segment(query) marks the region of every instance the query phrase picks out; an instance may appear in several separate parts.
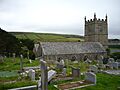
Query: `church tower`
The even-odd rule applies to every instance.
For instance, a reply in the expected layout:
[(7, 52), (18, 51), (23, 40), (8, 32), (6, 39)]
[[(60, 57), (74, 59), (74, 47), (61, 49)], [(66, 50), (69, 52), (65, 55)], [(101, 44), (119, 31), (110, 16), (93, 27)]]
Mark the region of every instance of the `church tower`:
[(108, 48), (108, 25), (107, 20), (107, 16), (106, 14), (105, 19), (98, 19), (97, 20), (96, 15), (94, 12), (94, 18), (89, 20), (86, 20), (86, 16), (85, 19), (85, 42), (99, 42), (106, 48), (104, 49)]

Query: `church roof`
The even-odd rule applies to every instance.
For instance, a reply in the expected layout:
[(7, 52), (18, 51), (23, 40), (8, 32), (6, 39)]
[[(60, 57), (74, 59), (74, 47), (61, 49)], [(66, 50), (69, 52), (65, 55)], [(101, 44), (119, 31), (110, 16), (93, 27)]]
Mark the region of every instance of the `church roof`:
[(105, 53), (106, 52), (103, 46), (98, 42), (41, 42), (40, 44), (42, 48), (43, 54), (46, 55), (59, 55), (70, 54), (74, 54), (89, 53)]

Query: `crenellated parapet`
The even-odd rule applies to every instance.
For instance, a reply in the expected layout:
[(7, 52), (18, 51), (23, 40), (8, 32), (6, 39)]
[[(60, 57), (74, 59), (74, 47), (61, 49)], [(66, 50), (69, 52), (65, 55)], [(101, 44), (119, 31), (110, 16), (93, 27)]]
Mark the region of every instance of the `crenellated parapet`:
[(107, 16), (106, 14), (105, 19), (103, 19), (97, 18), (95, 12), (94, 14), (94, 18), (89, 20), (86, 19), (86, 15), (85, 18), (85, 24), (90, 23), (88, 24), (92, 23), (96, 23), (94, 22), (99, 23), (107, 23)]

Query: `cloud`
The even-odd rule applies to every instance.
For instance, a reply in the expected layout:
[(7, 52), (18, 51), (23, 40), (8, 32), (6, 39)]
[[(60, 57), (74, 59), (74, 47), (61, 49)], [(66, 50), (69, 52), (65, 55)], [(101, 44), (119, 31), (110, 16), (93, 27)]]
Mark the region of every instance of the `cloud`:
[(2, 28), (7, 30), (8, 31), (22, 31), (41, 32), (49, 32), (74, 34), (78, 34), (83, 35), (84, 33), (84, 16), (87, 16), (87, 19), (89, 19), (93, 18), (93, 13), (96, 12), (98, 18), (105, 18), (106, 13), (108, 14), (109, 36), (110, 34), (112, 38), (112, 35), (119, 35), (120, 31), (118, 30), (120, 29), (119, 25), (120, 21), (119, 18), (120, 14), (119, 5), (120, 1), (119, 0), (113, 1), (115, 0), (99, 0), (101, 1), (95, 0), (91, 0), (89, 3), (88, 0), (0, 0), (0, 24)]

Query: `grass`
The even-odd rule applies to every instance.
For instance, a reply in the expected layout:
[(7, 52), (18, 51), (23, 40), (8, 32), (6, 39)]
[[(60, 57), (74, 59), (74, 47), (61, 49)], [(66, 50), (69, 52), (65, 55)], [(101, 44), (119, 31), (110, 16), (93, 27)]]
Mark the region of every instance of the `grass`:
[(84, 41), (83, 37), (82, 36), (74, 35), (70, 35), (58, 34), (54, 34), (40, 33), (27, 33), (23, 32), (25, 33), (21, 33), (17, 32), (19, 33), (15, 32), (17, 33), (11, 33), (14, 35), (18, 38), (21, 39), (30, 39), (36, 41), (34, 42), (40, 41), (45, 42), (43, 41), (47, 42), (45, 41), (50, 42), (73, 42)]
[[(97, 84), (95, 86), (91, 86), (79, 89), (74, 89), (77, 90), (117, 90), (117, 87), (120, 87), (120, 74), (119, 76), (111, 75), (100, 73), (98, 73), (97, 76)], [(18, 79), (19, 76), (14, 76), (10, 77), (0, 77), (0, 90), (6, 90), (12, 88), (25, 87), (23, 86), (37, 85), (37, 82), (35, 82), (29, 81), (31, 80), (27, 78), (29, 77), (23, 77), (25, 78)], [(18, 58), (17, 57), (15, 63), (12, 58), (6, 58), (4, 63), (0, 65), (0, 70), (5, 71), (12, 71), (19, 70), (20, 68), (20, 59)], [(78, 63), (68, 62), (67, 69), (67, 74), (70, 75), (71, 70), (71, 66), (75, 67), (80, 68), (80, 71), (83, 72), (87, 71), (87, 69), (89, 65), (84, 63), (84, 61), (83, 63), (82, 61)], [(54, 85), (57, 84), (65, 83), (70, 82), (81, 80), (85, 79), (84, 78), (83, 74), (80, 78), (77, 78), (73, 80), (65, 80), (53, 82), (48, 85), (48, 90), (59, 90), (55, 88)], [(39, 61), (35, 60), (32, 61), (32, 63), (29, 63), (28, 59), (24, 59), (23, 62), (24, 60), (24, 67), (35, 66), (36, 66), (40, 65)], [(3, 82), (8, 82), (11, 81), (16, 81), (18, 82), (9, 83), (5, 83)], [(92, 64), (96, 64), (94, 63), (96, 62), (92, 63)], [(36, 81), (38, 79), (37, 77)]]
[(9, 83), (5, 84), (5, 83), (0, 84), (0, 90), (6, 90), (14, 88), (23, 87), (33, 85), (37, 85), (37, 82), (33, 81), (35, 82), (31, 81), (17, 81), (19, 82)]
[[(20, 58), (15, 58), (15, 61), (13, 61), (13, 58), (5, 58), (4, 61), (4, 63), (0, 63), (0, 71), (7, 71), (16, 70), (20, 70)], [(37, 60), (32, 60), (32, 63), (30, 63), (28, 59), (24, 58), (26, 59), (23, 59), (23, 67), (37, 66), (40, 65), (39, 61)]]
[[(120, 76), (111, 75), (99, 73), (97, 75), (97, 84), (95, 86), (91, 86), (79, 89), (73, 89), (76, 90), (118, 90), (117, 87), (120, 87)], [(53, 83), (48, 86), (48, 90), (59, 90), (53, 86), (55, 85), (53, 84), (60, 84), (61, 82), (57, 82)], [(71, 81), (61, 81), (63, 82), (62, 83), (69, 82)]]

